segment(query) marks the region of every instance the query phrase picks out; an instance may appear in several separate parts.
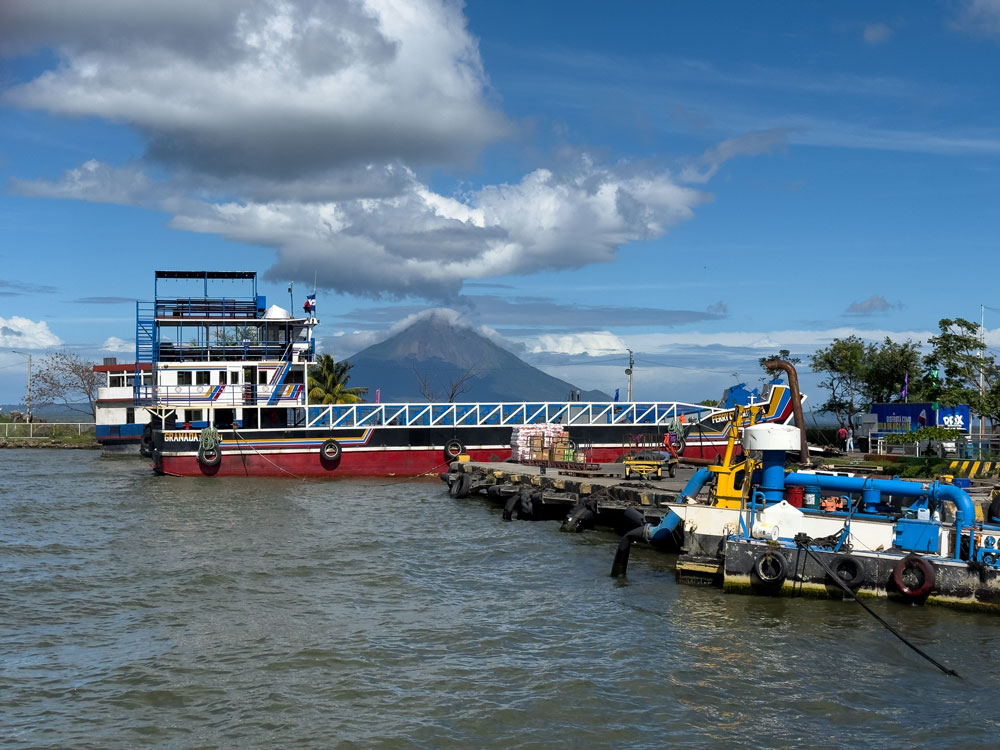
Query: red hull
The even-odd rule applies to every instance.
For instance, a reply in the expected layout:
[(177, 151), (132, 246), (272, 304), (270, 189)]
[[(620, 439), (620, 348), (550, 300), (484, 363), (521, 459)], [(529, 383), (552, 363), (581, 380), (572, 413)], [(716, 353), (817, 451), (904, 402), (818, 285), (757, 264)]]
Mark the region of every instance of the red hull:
[[(156, 469), (161, 473), (178, 476), (344, 477), (371, 477), (432, 475), (444, 472), (449, 467), (440, 448), (398, 450), (344, 450), (337, 463), (323, 461), (318, 452), (246, 453), (223, 452), (222, 461), (215, 467), (202, 466), (195, 454), (160, 456)], [(510, 457), (510, 449), (470, 449), (468, 453), (473, 461), (489, 462), (504, 461)], [(595, 449), (587, 459), (596, 462), (613, 462), (621, 456), (620, 448)]]

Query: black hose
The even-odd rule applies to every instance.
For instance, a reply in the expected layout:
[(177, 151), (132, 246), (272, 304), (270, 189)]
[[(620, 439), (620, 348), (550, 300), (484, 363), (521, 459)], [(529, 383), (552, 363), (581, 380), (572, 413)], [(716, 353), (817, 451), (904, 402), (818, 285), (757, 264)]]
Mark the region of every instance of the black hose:
[(797, 537), (795, 540), (797, 545), (814, 559), (824, 570), (831, 579), (840, 586), (846, 594), (860, 605), (881, 624), (906, 645), (924, 658), (929, 661), (946, 674), (962, 679), (957, 672), (941, 664), (909, 641), (855, 595), (855, 594), (837, 574), (827, 566), (825, 562), (812, 551), (805, 540)]
[(627, 532), (621, 539), (614, 560), (611, 572), (611, 577), (620, 577), (626, 575), (632, 542), (643, 538), (644, 526), (638, 526)]

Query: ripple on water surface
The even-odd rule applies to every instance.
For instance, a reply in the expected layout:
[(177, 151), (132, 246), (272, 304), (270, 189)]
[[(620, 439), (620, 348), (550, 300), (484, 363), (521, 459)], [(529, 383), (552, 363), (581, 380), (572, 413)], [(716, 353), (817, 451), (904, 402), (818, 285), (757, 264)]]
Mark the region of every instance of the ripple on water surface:
[(601, 747), (779, 747), (994, 746), (1000, 729), (990, 697), (998, 672), (1000, 619), (936, 609), (874, 605), (912, 641), (964, 675), (961, 682), (937, 672), (851, 603), (759, 599), (675, 585), (667, 556), (636, 548), (626, 582), (607, 577), (617, 540), (608, 533), (560, 534), (557, 523), (502, 523), (498, 509), (481, 500), (453, 501), (438, 481), (411, 482), (182, 479), (152, 476), (143, 460), (102, 459), (92, 452), (7, 450), (0, 468), (0, 715), (8, 747), (306, 747), (539, 748), (566, 744)]

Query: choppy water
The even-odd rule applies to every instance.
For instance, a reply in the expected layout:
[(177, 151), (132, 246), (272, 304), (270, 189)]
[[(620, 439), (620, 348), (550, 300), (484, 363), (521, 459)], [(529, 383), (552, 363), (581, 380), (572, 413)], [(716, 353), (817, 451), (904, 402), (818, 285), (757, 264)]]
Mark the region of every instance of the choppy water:
[(152, 476), (141, 460), (100, 458), (95, 452), (12, 450), (0, 452), (0, 742), (3, 748), (300, 748), (791, 747), (997, 747), (1000, 731), (994, 694), (1000, 684), (1000, 617), (880, 604), (874, 606), (912, 640), (965, 678), (946, 677), (896, 641), (854, 603), (770, 600), (677, 586), (665, 555), (635, 549), (627, 584), (608, 577), (617, 539), (608, 533), (560, 534), (556, 523), (502, 523), (499, 510), (481, 500), (452, 500), (440, 482), (181, 479)]

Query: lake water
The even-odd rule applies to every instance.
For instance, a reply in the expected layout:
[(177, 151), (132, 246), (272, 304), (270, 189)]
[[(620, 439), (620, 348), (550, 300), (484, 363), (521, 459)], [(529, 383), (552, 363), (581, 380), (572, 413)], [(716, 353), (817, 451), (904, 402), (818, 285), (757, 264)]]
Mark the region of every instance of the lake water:
[(0, 748), (519, 748), (998, 747), (1000, 738), (996, 692), (1000, 684), (1000, 617), (877, 602), (874, 607), (916, 644), (964, 677), (960, 680), (942, 674), (895, 639), (855, 603), (757, 598), (675, 585), (670, 557), (636, 547), (625, 582), (608, 577), (618, 538), (609, 533), (562, 534), (556, 522), (502, 522), (499, 509), (481, 499), (453, 500), (439, 480), (325, 481), (167, 478), (153, 476), (142, 459), (102, 459), (95, 451), (0, 450)]

